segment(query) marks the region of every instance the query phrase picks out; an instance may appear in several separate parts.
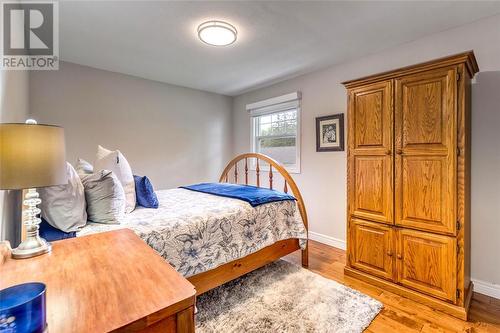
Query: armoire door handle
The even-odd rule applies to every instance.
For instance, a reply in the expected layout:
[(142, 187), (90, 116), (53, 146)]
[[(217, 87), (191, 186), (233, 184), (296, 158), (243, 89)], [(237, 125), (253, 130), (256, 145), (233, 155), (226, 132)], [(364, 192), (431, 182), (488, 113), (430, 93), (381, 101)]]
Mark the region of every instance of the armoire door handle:
[(396, 152), (399, 156), (400, 155), (403, 153), (402, 149), (397, 149)]
[(390, 251), (388, 251), (387, 254), (387, 256), (392, 257), (393, 255), (394, 254)]
[(397, 259), (402, 260), (402, 255), (401, 254), (397, 254)]

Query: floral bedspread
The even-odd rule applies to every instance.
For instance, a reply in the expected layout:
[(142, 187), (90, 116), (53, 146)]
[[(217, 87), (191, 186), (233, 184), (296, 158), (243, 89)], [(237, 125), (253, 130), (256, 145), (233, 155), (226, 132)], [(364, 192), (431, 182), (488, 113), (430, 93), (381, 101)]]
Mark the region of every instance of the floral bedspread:
[(254, 207), (244, 201), (191, 191), (184, 189), (170, 189), (156, 191), (160, 204), (158, 209), (138, 208), (126, 216), (120, 225), (109, 225), (89, 223), (76, 234), (78, 236), (124, 228), (131, 229), (164, 258), (179, 272), (187, 277), (215, 268), (230, 261), (244, 257), (278, 241), (293, 238), (299, 238), (302, 247), (304, 247), (307, 234), (295, 201), (284, 201), (269, 203)]

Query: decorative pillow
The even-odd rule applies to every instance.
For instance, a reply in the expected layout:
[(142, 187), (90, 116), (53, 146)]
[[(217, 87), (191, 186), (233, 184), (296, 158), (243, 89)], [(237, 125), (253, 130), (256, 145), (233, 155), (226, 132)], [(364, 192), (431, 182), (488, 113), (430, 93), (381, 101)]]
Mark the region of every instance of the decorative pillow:
[(81, 177), (84, 175), (92, 174), (94, 171), (94, 169), (91, 163), (87, 162), (87, 161), (80, 158), (78, 158), (76, 166), (76, 168), (75, 168), (79, 176)]
[(159, 204), (156, 194), (152, 185), (149, 179), (145, 176), (141, 177), (141, 176), (134, 175), (135, 184), (136, 196), (137, 205), (147, 208), (158, 208)]
[(76, 237), (76, 231), (68, 232), (64, 232), (50, 225), (47, 221), (42, 218), (41, 224), (39, 226), (39, 235), (47, 241), (51, 242), (54, 241), (72, 238)]
[(113, 224), (119, 224), (125, 213), (125, 205), (126, 203), (124, 190), (120, 182), (113, 172), (108, 170), (102, 170), (94, 174), (84, 176), (82, 180), (85, 190), (85, 195), (87, 203), (87, 208), (88, 220), (96, 223)]
[(72, 232), (77, 230), (85, 225), (87, 221), (86, 205), (85, 198), (84, 188), (81, 180), (77, 173), (70, 163), (66, 163), (66, 172), (68, 180), (68, 184), (39, 188), (38, 191), (42, 200), (41, 207), (41, 216), (53, 227), (65, 232)]
[(105, 170), (109, 170), (113, 172), (120, 181), (125, 192), (126, 200), (126, 213), (130, 213), (135, 209), (136, 201), (135, 184), (131, 168), (127, 160), (119, 150), (111, 151), (106, 149), (99, 145), (96, 157), (95, 168), (96, 171)]

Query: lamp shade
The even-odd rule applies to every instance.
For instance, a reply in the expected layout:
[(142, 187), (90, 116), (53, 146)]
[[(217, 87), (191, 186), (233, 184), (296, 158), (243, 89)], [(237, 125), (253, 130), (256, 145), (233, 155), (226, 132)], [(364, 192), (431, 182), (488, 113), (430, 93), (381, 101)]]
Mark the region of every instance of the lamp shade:
[(67, 183), (64, 132), (63, 128), (57, 126), (47, 125), (25, 124), (0, 124), (0, 189), (23, 189), (65, 184)]

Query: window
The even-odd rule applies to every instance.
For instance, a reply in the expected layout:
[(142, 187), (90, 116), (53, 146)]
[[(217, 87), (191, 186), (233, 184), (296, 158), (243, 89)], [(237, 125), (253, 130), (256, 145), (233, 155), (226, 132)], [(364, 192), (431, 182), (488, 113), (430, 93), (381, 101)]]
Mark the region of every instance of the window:
[(300, 173), (300, 117), (299, 92), (286, 95), (264, 101), (247, 105), (247, 110), (249, 110), (252, 118), (251, 126), (252, 142), (252, 151), (270, 156), (285, 166), (289, 172)]

